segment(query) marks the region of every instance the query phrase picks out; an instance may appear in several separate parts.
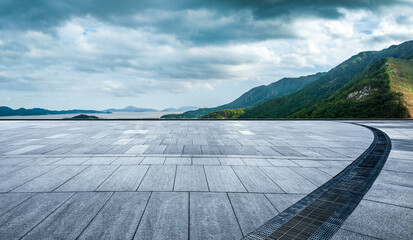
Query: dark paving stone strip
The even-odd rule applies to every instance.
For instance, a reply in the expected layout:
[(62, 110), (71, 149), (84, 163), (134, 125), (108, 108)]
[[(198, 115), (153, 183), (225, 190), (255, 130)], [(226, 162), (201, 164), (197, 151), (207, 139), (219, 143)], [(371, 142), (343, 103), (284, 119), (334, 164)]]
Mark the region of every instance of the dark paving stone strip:
[(365, 126), (371, 130), (374, 134), (374, 140), (367, 150), (351, 164), (340, 173), (330, 180), (272, 219), (245, 237), (246, 240), (261, 239), (330, 239), (356, 207), (370, 188), (381, 171), (387, 159), (391, 149), (391, 142), (388, 136), (383, 132), (377, 129)]

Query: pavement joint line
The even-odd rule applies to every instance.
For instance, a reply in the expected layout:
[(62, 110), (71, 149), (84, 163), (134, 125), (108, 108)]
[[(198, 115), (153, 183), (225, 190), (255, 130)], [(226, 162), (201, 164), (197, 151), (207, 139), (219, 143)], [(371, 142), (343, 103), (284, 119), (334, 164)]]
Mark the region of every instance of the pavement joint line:
[(77, 239), (79, 238), (88, 227), (98, 215), (101, 211), (106, 205), (113, 196), (115, 193), (114, 191), (110, 196), (100, 208), (97, 212), (93, 217), (83, 229), (80, 233), (76, 238)]
[(150, 192), (149, 196), (147, 200), (143, 211), (142, 212), (141, 217), (140, 215), (139, 221), (137, 225), (133, 235), (131, 239), (134, 239), (136, 235), (141, 223), (145, 213), (150, 200), (153, 194), (153, 192)]
[(238, 226), (242, 236), (243, 237), (245, 236), (242, 229), (238, 219), (238, 217), (233, 206), (232, 202), (228, 193), (227, 191), (226, 195), (228, 199), (232, 210), (235, 218), (237, 222)]
[(372, 131), (374, 135), (374, 139), (369, 148), (337, 175), (297, 202), (243, 238), (244, 240), (271, 239), (277, 239), (288, 236), (289, 238), (322, 239), (330, 239), (342, 225), (345, 220), (354, 210), (363, 198), (374, 182), (380, 173), (387, 159), (391, 149), (391, 139), (382, 131), (372, 127), (364, 126)]
[(51, 213), (46, 216), (40, 221), (36, 224), (35, 225), (35, 226), (26, 232), (20, 239), (22, 239), (33, 230), (38, 226), (50, 216), (55, 212), (68, 201), (76, 195), (76, 193), (73, 193), (73, 194), (60, 204), (52, 211), (51, 212)]
[(37, 176), (32, 178), (17, 186), (13, 188), (6, 192), (11, 193), (12, 193), (13, 190), (16, 189), (21, 186), (37, 178), (42, 176), (51, 171), (57, 168), (59, 166), (55, 166), (57, 167), (54, 167), (47, 171)]
[(89, 166), (86, 167), (82, 170), (78, 172), (78, 173), (71, 177), (67, 180), (52, 190), (51, 192), (53, 192), (58, 189), (58, 188), (62, 186), (74, 178), (78, 175), (85, 171), (87, 169), (91, 167)]

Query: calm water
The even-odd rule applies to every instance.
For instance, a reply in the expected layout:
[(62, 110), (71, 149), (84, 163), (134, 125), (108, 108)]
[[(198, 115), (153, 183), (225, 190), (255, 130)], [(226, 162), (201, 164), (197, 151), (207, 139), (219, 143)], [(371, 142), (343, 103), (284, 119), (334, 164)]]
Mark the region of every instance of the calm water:
[[(89, 115), (93, 115), (103, 119), (132, 119), (153, 118), (159, 118), (163, 115), (168, 114), (174, 114), (183, 113), (181, 112), (114, 112), (116, 113), (108, 114), (86, 114)], [(0, 117), (0, 119), (58, 119), (71, 118), (80, 114), (58, 114), (56, 115), (44, 115), (22, 116), (14, 116)]]

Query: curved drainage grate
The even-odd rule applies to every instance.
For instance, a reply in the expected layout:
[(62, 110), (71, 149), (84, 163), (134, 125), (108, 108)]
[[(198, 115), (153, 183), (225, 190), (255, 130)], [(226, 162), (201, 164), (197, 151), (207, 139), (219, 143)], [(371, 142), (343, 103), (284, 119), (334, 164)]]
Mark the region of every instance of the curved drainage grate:
[(374, 140), (368, 149), (357, 159), (340, 173), (311, 193), (245, 237), (246, 240), (260, 239), (330, 239), (340, 227), (344, 221), (354, 210), (375, 181), (388, 157), (391, 147), (391, 142), (388, 136), (383, 132), (372, 127), (364, 126), (370, 129), (374, 134)]

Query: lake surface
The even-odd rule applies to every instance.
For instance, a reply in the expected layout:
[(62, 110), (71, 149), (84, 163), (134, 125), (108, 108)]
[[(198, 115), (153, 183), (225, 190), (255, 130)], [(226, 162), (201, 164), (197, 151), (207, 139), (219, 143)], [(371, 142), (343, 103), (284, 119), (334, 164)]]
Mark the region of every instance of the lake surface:
[[(164, 115), (169, 114), (178, 114), (183, 112), (113, 112), (115, 113), (107, 114), (86, 114), (89, 115), (93, 115), (98, 117), (102, 119), (140, 119), (155, 118), (159, 118)], [(54, 114), (52, 115), (43, 115), (21, 116), (4, 116), (0, 117), (0, 119), (58, 119), (71, 118), (81, 114)]]

